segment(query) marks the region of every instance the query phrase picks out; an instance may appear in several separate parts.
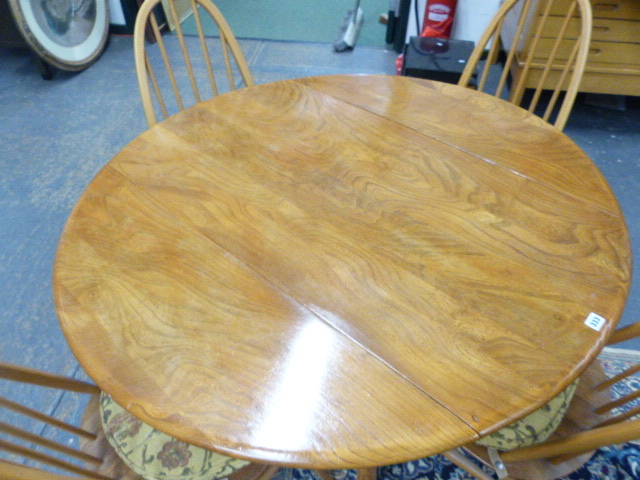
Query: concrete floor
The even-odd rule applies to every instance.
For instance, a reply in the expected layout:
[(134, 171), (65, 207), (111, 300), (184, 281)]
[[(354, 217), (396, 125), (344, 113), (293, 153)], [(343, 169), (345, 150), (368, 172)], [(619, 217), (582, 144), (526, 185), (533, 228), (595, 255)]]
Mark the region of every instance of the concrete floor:
[[(22, 364), (81, 378), (85, 375), (69, 349), (59, 328), (52, 299), (52, 268), (57, 242), (66, 219), (82, 191), (103, 165), (123, 147), (146, 129), (134, 69), (131, 36), (113, 36), (101, 60), (82, 73), (57, 72), (50, 82), (42, 79), (29, 52), (0, 47), (0, 217), (0, 361)], [(628, 97), (624, 110), (589, 104), (595, 100), (620, 102), (618, 98), (587, 98), (581, 95), (564, 132), (588, 153), (602, 171), (618, 197), (628, 223), (635, 252), (640, 250), (640, 203), (637, 199), (640, 188), (640, 101)], [(257, 84), (287, 78), (339, 73), (395, 74), (396, 53), (382, 48), (358, 47), (352, 52), (337, 54), (326, 44), (240, 40)], [(640, 319), (640, 281), (635, 280), (621, 324), (627, 324)], [(625, 348), (640, 350), (640, 341), (620, 345)], [(24, 396), (34, 397), (26, 390)]]

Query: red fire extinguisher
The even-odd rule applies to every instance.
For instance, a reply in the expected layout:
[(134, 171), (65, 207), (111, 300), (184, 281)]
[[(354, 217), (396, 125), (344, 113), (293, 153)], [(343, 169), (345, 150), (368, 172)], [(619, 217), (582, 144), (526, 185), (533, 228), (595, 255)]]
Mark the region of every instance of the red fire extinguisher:
[(457, 0), (427, 0), (421, 36), (426, 37), (433, 37), (449, 39), (451, 35), (452, 26), (457, 3)]

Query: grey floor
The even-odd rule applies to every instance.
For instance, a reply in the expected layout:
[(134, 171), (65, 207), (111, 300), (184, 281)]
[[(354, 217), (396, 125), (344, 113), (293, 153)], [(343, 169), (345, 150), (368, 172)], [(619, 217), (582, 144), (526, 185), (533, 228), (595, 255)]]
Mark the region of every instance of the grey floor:
[[(68, 214), (84, 188), (103, 165), (125, 145), (146, 129), (134, 72), (132, 38), (115, 35), (100, 60), (86, 71), (79, 73), (57, 72), (50, 82), (42, 79), (29, 52), (0, 47), (0, 361), (18, 363), (70, 375), (83, 375), (59, 330), (52, 298), (52, 266), (58, 239)], [(610, 183), (622, 206), (636, 251), (640, 250), (640, 202), (640, 101), (627, 97), (624, 110), (588, 104), (581, 96), (564, 132), (592, 157)], [(286, 78), (339, 73), (371, 73), (394, 74), (396, 53), (382, 48), (357, 47), (353, 52), (335, 54), (329, 44), (313, 44), (240, 40), (257, 84)], [(640, 280), (635, 280), (622, 323), (627, 324), (640, 319)], [(640, 350), (640, 343), (625, 343), (622, 347)], [(607, 97), (598, 100), (621, 100)]]

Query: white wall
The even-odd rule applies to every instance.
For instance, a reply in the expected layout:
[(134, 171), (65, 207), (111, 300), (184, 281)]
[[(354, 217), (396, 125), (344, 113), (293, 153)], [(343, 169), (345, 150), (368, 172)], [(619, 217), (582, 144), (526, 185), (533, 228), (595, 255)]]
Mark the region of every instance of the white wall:
[[(488, 23), (499, 7), (500, 0), (458, 0), (452, 34), (453, 39), (477, 41)], [(109, 0), (110, 12), (111, 18), (110, 23), (116, 25), (127, 25), (123, 12), (120, 0)], [(417, 35), (415, 17), (415, 5), (412, 3), (408, 25), (407, 34), (407, 42), (409, 37)], [(426, 0), (417, 0), (418, 4), (419, 22), (421, 27), (425, 8)]]
[(500, 0), (458, 0), (456, 13), (453, 30), (453, 38), (463, 40), (471, 40), (475, 42), (479, 39), (484, 30), (497, 11), (500, 5)]
[[(452, 38), (462, 40), (470, 40), (476, 42), (479, 38), (490, 20), (498, 9), (500, 4), (500, 0), (458, 0), (452, 33)], [(412, 3), (407, 31), (407, 42), (409, 37), (417, 35), (416, 31), (415, 10), (415, 4)], [(419, 21), (420, 27), (422, 24), (426, 0), (417, 0), (418, 4)]]
[(109, 0), (110, 18), (110, 24), (117, 25), (126, 25), (126, 22), (120, 1), (121, 0)]

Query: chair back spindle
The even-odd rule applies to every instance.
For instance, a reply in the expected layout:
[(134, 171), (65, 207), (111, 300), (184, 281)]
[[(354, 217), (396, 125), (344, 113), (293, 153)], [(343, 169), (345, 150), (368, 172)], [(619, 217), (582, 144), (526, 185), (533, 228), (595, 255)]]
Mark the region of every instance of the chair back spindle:
[[(592, 14), (589, 0), (506, 0), (488, 26), (478, 42), (461, 76), (459, 85), (469, 86), (475, 73), (479, 70), (477, 85), (478, 90), (504, 98), (537, 114), (560, 129), (564, 128), (574, 102), (586, 64), (592, 29)], [(498, 79), (496, 73), (496, 60), (503, 57), (502, 70)], [(531, 90), (531, 95), (527, 96), (527, 90)], [(545, 95), (544, 91), (549, 91), (551, 95)], [(486, 61), (481, 61), (486, 55)]]
[[(143, 480), (135, 476), (119, 475), (123, 471), (131, 474), (117, 459), (115, 452), (103, 449), (106, 442), (100, 428), (98, 413), (98, 397), (101, 391), (93, 384), (12, 364), (0, 363), (0, 378), (2, 390), (8, 392), (0, 397), (0, 410), (2, 417), (0, 424), (0, 477), (4, 480), (32, 480), (45, 478), (55, 480), (87, 479), (104, 480)], [(56, 391), (59, 400), (70, 399), (69, 395), (76, 396), (78, 405), (86, 404), (82, 418), (77, 424), (23, 404), (24, 394), (16, 394), (18, 384), (32, 385), (35, 389), (32, 398), (45, 398), (47, 392)], [(78, 437), (79, 448), (71, 446), (72, 437)]]
[[(191, 36), (187, 35), (178, 15), (174, 0), (145, 0), (138, 13), (134, 30), (134, 52), (138, 81), (145, 113), (149, 127), (157, 123), (156, 104), (163, 118), (218, 94), (244, 86), (250, 86), (255, 83), (243, 53), (231, 29), (219, 9), (209, 0), (190, 0), (190, 8), (197, 35)], [(175, 26), (175, 33), (163, 36), (157, 18), (165, 3), (169, 6), (162, 10)], [(205, 26), (216, 27), (220, 47), (219, 51), (211, 48), (216, 40), (205, 35)], [(156, 47), (147, 43), (146, 34), (149, 29), (157, 42)], [(215, 73), (220, 70), (226, 71), (224, 85)]]

